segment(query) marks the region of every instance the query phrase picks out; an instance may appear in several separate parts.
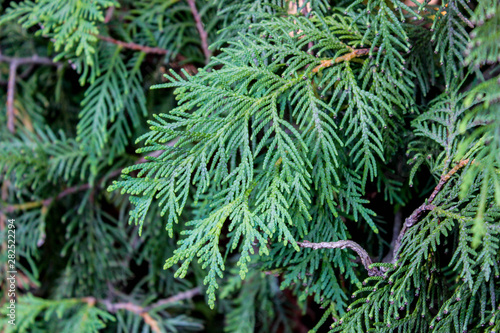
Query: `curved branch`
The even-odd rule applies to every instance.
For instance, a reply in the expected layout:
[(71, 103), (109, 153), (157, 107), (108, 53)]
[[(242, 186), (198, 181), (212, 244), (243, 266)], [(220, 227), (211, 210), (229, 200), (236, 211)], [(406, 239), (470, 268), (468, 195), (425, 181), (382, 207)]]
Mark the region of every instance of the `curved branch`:
[[(424, 212), (433, 210), (437, 207), (432, 203), (437, 195), (442, 189), (449, 179), (459, 170), (465, 166), (469, 163), (469, 159), (465, 159), (460, 161), (457, 165), (446, 173), (442, 175), (439, 182), (431, 194), (426, 202), (420, 206), (407, 218), (406, 218), (395, 245), (393, 254), (392, 263), (394, 263), (397, 261), (399, 254), (399, 250), (404, 236), (408, 229), (417, 223), (420, 217)], [(474, 160), (471, 162), (474, 163)]]
[[(14, 122), (15, 114), (14, 104), (15, 86), (17, 72), (17, 69), (19, 66), (28, 64), (32, 66), (36, 64), (45, 65), (58, 66), (61, 64), (53, 61), (53, 59), (46, 57), (40, 57), (36, 54), (30, 57), (22, 57), (22, 58), (6, 56), (0, 53), (0, 62), (9, 63), (9, 76), (7, 84), (7, 100), (6, 104), (7, 116), (7, 128), (11, 133), (15, 133), (15, 124)], [(25, 75), (25, 73), (29, 73), (30, 69), (28, 71), (20, 75)]]
[(155, 308), (168, 304), (177, 302), (182, 300), (194, 298), (192, 297), (199, 295), (201, 292), (200, 286), (195, 288), (191, 289), (184, 292), (181, 292), (175, 295), (165, 299), (158, 301), (143, 309), (147, 312)]
[(95, 34), (94, 36), (100, 39), (101, 40), (114, 44), (118, 45), (124, 48), (131, 49), (136, 51), (140, 51), (148, 54), (152, 54), (165, 55), (168, 53), (168, 50), (157, 47), (153, 47), (145, 46), (131, 42), (126, 42), (119, 40), (115, 39), (111, 37), (100, 35)]
[[(114, 44), (124, 48), (146, 53), (147, 54), (166, 55), (170, 53), (169, 50), (158, 47), (154, 47), (146, 46), (138, 44), (131, 42), (126, 42), (112, 38), (112, 37), (95, 34), (94, 36), (100, 39), (100, 40)], [(181, 54), (177, 54), (170, 64), (174, 68), (178, 67), (186, 69), (190, 74), (197, 74), (197, 68), (192, 64), (178, 64), (186, 62), (187, 58)]]
[(341, 240), (334, 242), (328, 242), (312, 243), (308, 241), (301, 242), (297, 242), (298, 245), (304, 248), (321, 249), (335, 249), (337, 248), (342, 249), (349, 248), (356, 252), (360, 258), (363, 265), (368, 272), (369, 276), (383, 276), (379, 269), (370, 267), (373, 263), (371, 259), (366, 250), (362, 248), (359, 244), (353, 241), (347, 240)]
[[(321, 60), (321, 63), (312, 70), (313, 74), (318, 72), (322, 69), (328, 67), (333, 66), (334, 64), (346, 61), (346, 62), (358, 57), (360, 57), (369, 54), (371, 50), (370, 48), (366, 48), (362, 49), (352, 49), (352, 52), (346, 54), (342, 56), (332, 59)], [(372, 51), (378, 51), (378, 47), (374, 47)]]
[(108, 299), (98, 299), (92, 296), (80, 298), (90, 306), (95, 306), (96, 303), (100, 303), (104, 305), (109, 313), (115, 313), (120, 310), (125, 310), (136, 314), (142, 317), (146, 324), (150, 326), (152, 331), (156, 333), (161, 332), (158, 321), (152, 318), (149, 312), (160, 306), (171, 303), (193, 298), (201, 293), (201, 289), (197, 287), (177, 294), (166, 299), (160, 300), (147, 307), (143, 307), (131, 302), (122, 302), (114, 303)]
[(208, 40), (208, 35), (205, 29), (204, 29), (200, 14), (199, 13), (196, 6), (195, 1), (196, 0), (187, 0), (189, 6), (196, 23), (196, 27), (200, 36), (202, 49), (205, 56), (205, 62), (207, 63), (209, 62), (212, 55), (212, 53), (209, 49)]

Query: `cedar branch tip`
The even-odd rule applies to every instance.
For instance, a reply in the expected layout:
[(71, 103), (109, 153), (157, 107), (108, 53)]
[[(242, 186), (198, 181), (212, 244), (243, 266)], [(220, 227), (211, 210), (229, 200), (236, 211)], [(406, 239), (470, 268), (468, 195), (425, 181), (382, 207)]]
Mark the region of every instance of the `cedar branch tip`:
[[(321, 63), (312, 70), (313, 74), (318, 72), (323, 68), (329, 67), (333, 65), (334, 64), (346, 61), (349, 61), (353, 59), (364, 55), (369, 54), (369, 53), (371, 49), (369, 48), (366, 48), (362, 49), (353, 49), (353, 51), (342, 56), (338, 57), (334, 59), (329, 59), (321, 60)], [(379, 49), (375, 47), (372, 51), (376, 51)]]

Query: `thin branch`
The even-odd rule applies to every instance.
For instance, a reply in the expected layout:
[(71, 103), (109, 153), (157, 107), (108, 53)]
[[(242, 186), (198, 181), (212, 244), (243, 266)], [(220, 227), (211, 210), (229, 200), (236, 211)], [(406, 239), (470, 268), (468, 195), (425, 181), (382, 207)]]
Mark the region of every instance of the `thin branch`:
[[(72, 194), (77, 192), (84, 191), (91, 188), (91, 185), (87, 183), (88, 184), (83, 184), (78, 186), (74, 186), (66, 189), (61, 192), (56, 196), (42, 201), (44, 207), (45, 206), (49, 206), (54, 200), (58, 200), (64, 197)], [(97, 185), (100, 186), (102, 182), (100, 180)]]
[[(426, 202), (420, 206), (406, 219), (402, 229), (398, 237), (394, 247), (394, 251), (392, 260), (392, 264), (396, 262), (398, 258), (399, 252), (403, 238), (408, 229), (417, 223), (421, 215), (425, 212), (431, 211), (437, 207), (432, 204), (437, 194), (441, 191), (443, 187), (452, 176), (459, 170), (465, 166), (469, 163), (469, 159), (465, 159), (460, 161), (457, 165), (446, 173), (447, 174), (442, 175), (438, 184), (433, 191)], [(471, 162), (474, 163), (474, 160)]]
[(165, 55), (169, 52), (168, 50), (157, 47), (153, 47), (145, 46), (131, 42), (126, 42), (115, 39), (111, 37), (96, 34), (94, 36), (104, 41), (118, 45), (122, 47), (134, 50), (143, 52), (148, 54), (152, 54)]
[(175, 295), (165, 299), (161, 300), (158, 301), (149, 306), (144, 308), (144, 311), (148, 312), (156, 308), (164, 305), (181, 301), (186, 299), (190, 299), (200, 294), (201, 292), (200, 286), (195, 288), (191, 289), (184, 292), (181, 292)]
[[(337, 63), (339, 63), (345, 61), (349, 61), (355, 58), (365, 55), (369, 54), (369, 53), (371, 49), (369, 48), (365, 48), (363, 49), (352, 49), (352, 52), (346, 54), (342, 56), (332, 59), (321, 60), (320, 65), (316, 66), (312, 71), (313, 73), (317, 73), (319, 71), (323, 68), (329, 67)], [(374, 47), (373, 51), (378, 51), (378, 48)]]
[(405, 221), (394, 246), (392, 259), (391, 262), (394, 263), (397, 261), (400, 247), (404, 236), (410, 227), (414, 225), (419, 219), (421, 214), (425, 212), (433, 210), (436, 207), (433, 205), (429, 205), (423, 204), (417, 208)]
[(37, 55), (36, 54), (30, 57), (12, 57), (6, 56), (0, 53), (0, 62), (12, 63), (13, 62), (17, 63), (18, 66), (28, 64), (34, 64), (45, 65), (58, 66), (61, 64), (58, 62), (54, 62), (53, 59), (46, 57), (41, 57)]
[[(58, 200), (66, 196), (82, 191), (90, 189), (92, 185), (88, 184), (84, 184), (67, 188), (54, 197), (51, 197), (44, 200), (29, 202), (18, 204), (10, 205), (5, 208), (6, 213), (11, 213), (18, 210), (27, 210), (35, 208), (42, 206), (47, 207), (55, 200)], [(101, 181), (99, 181), (97, 186), (101, 186)], [(122, 170), (118, 169), (113, 172), (114, 173)]]
[[(20, 204), (10, 205), (5, 208), (6, 213), (11, 213), (18, 210), (24, 210), (36, 208), (41, 206), (48, 207), (54, 200), (58, 200), (64, 197), (78, 192), (87, 190), (93, 187), (91, 184), (84, 184), (73, 186), (65, 189), (61, 192), (55, 196), (39, 201), (28, 202)], [(121, 168), (113, 171), (99, 180), (96, 184), (97, 187), (100, 187), (109, 179), (119, 175), (123, 169)], [(143, 163), (148, 162), (148, 157), (157, 157), (161, 155), (164, 151), (159, 150), (151, 153), (138, 159), (134, 164), (139, 164)], [(178, 139), (175, 139), (166, 144), (168, 146), (172, 146), (176, 143)]]
[(113, 16), (115, 8), (116, 7), (112, 6), (107, 8), (105, 17), (104, 22), (106, 24), (110, 22)]
[[(124, 48), (142, 52), (149, 54), (166, 55), (169, 53), (169, 50), (157, 47), (153, 47), (145, 46), (131, 42), (126, 42), (119, 40), (115, 39), (111, 37), (99, 35), (93, 35), (96, 37), (104, 41), (118, 45)], [(191, 64), (180, 65), (177, 63), (186, 61), (187, 59), (186, 57), (180, 54), (177, 54), (174, 60), (170, 64), (173, 68), (178, 67), (182, 67), (186, 69), (190, 74), (197, 74), (197, 68)]]
[(402, 223), (403, 215), (400, 209), (395, 214), (394, 221), (392, 237), (389, 247), (388, 254), (381, 261), (385, 263), (392, 262), (393, 257), (394, 253), (394, 248), (396, 244), (398, 237), (402, 227)]
[(321, 249), (335, 249), (337, 248), (342, 249), (349, 248), (356, 252), (360, 258), (361, 262), (368, 272), (368, 276), (381, 276), (382, 274), (379, 269), (370, 267), (373, 263), (370, 257), (366, 251), (360, 245), (353, 241), (347, 240), (342, 240), (340, 241), (332, 242), (328, 242), (312, 243), (308, 241), (301, 242), (297, 242), (298, 245), (304, 248)]
[[(48, 207), (54, 200), (58, 200), (63, 198), (74, 193), (84, 191), (92, 188), (91, 184), (86, 183), (79, 185), (70, 187), (65, 189), (61, 192), (55, 196), (39, 201), (28, 202), (20, 204), (10, 205), (5, 208), (7, 213), (11, 213), (18, 210), (26, 210), (36, 208), (41, 206)], [(117, 169), (104, 178), (97, 182), (97, 186), (99, 187), (103, 184), (105, 179), (111, 178), (120, 174), (123, 169)]]
[(7, 90), (7, 100), (6, 104), (7, 114), (7, 127), (10, 133), (15, 133), (15, 127), (14, 120), (15, 116), (14, 105), (14, 101), (15, 85), (17, 68), (18, 64), (14, 61), (10, 63), (9, 70), (9, 74)]
[[(44, 57), (40, 57), (36, 54), (31, 57), (21, 57), (23, 58), (5, 56), (0, 53), (0, 62), (4, 62), (9, 63), (9, 76), (7, 86), (7, 100), (6, 104), (7, 120), (7, 128), (11, 133), (15, 133), (15, 112), (14, 105), (15, 85), (17, 72), (17, 68), (22, 65), (28, 64), (32, 66), (36, 64), (45, 65), (58, 66), (60, 63), (55, 62), (50, 58)], [(20, 75), (24, 75), (25, 72)]]
[(102, 300), (98, 300), (93, 297), (86, 297), (81, 300), (86, 302), (92, 306), (97, 302), (98, 302), (106, 306), (107, 311), (113, 313), (117, 312), (119, 310), (126, 310), (134, 313), (142, 317), (145, 323), (150, 326), (152, 331), (156, 333), (160, 333), (161, 330), (157, 321), (151, 317), (149, 313), (145, 312), (143, 308), (137, 305), (130, 302), (126, 303), (111, 303), (111, 301), (106, 299)]
[(460, 169), (465, 166), (469, 163), (469, 159), (464, 159), (466, 160), (461, 160), (458, 164), (447, 173), (442, 176), (438, 184), (429, 198), (428, 203), (432, 203), (432, 202), (436, 196), (448, 180)]
[(195, 0), (187, 0), (196, 24), (196, 27), (200, 36), (202, 49), (205, 56), (205, 62), (207, 63), (209, 62), (212, 55), (212, 53), (209, 49), (208, 40), (208, 35), (205, 29), (204, 29), (200, 14), (199, 13), (196, 7)]
[(450, 6), (460, 19), (465, 23), (471, 28), (473, 29), (475, 27), (473, 23), (461, 13), (460, 9), (459, 11), (454, 2), (455, 1), (451, 1), (449, 2)]
[[(437, 195), (450, 178), (459, 170), (469, 163), (469, 158), (461, 161), (453, 168), (443, 175), (428, 200), (414, 211), (405, 221), (395, 242), (394, 239), (395, 235), (400, 227), (401, 221), (400, 215), (398, 223), (398, 216), (396, 213), (393, 239), (390, 245), (394, 244), (391, 263), (397, 262), (400, 247), (404, 236), (408, 229), (418, 222), (421, 215), (426, 212), (436, 209), (436, 205), (431, 204)], [(358, 244), (352, 241), (346, 240), (341, 240), (343, 241), (331, 242), (311, 243), (307, 241), (296, 243), (302, 247), (316, 249), (327, 248), (331, 249), (338, 248), (342, 249), (349, 248), (355, 251), (360, 258), (362, 263), (368, 272), (369, 276), (381, 276), (386, 269), (369, 268), (373, 263), (367, 252)], [(390, 256), (388, 254), (383, 261), (389, 260)]]
[(20, 74), (16, 76), (20, 79), (24, 79), (28, 77), (35, 66), (36, 65), (32, 63)]
[(81, 300), (94, 307), (96, 303), (100, 303), (104, 305), (109, 313), (115, 313), (120, 310), (126, 310), (141, 316), (144, 320), (151, 328), (153, 332), (162, 332), (157, 321), (153, 319), (149, 313), (151, 311), (158, 307), (168, 304), (184, 300), (193, 298), (201, 293), (201, 289), (198, 287), (182, 292), (168, 298), (160, 300), (147, 307), (140, 306), (131, 302), (120, 302), (114, 303), (107, 299), (97, 299), (93, 296), (87, 297), (83, 297)]
[(394, 220), (393, 233), (392, 239), (391, 242), (391, 246), (393, 246), (397, 239), (397, 235), (398, 235), (401, 229), (403, 216), (401, 210), (398, 210), (395, 214)]

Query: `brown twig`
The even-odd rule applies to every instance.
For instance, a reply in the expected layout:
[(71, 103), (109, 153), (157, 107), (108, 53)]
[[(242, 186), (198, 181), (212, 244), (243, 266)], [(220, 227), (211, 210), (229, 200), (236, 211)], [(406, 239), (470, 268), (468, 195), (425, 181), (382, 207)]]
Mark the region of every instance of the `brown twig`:
[[(319, 71), (323, 68), (329, 67), (333, 65), (334, 64), (346, 61), (349, 61), (353, 59), (364, 55), (369, 54), (369, 53), (371, 49), (369, 48), (365, 48), (363, 49), (353, 49), (352, 52), (346, 54), (342, 56), (332, 59), (321, 60), (320, 65), (316, 66), (312, 71), (313, 73), (317, 73)], [(379, 49), (375, 47), (372, 51), (376, 51)]]
[(408, 229), (417, 223), (421, 215), (425, 212), (430, 211), (436, 208), (436, 206), (432, 204), (436, 196), (441, 191), (443, 187), (452, 176), (459, 170), (465, 166), (469, 163), (469, 159), (465, 159), (460, 161), (457, 165), (446, 173), (442, 175), (439, 182), (429, 197), (427, 201), (416, 209), (405, 221), (395, 244), (393, 254), (392, 263), (395, 263), (397, 261), (400, 247), (404, 236)]
[(337, 248), (342, 249), (349, 248), (356, 252), (360, 258), (361, 262), (368, 272), (368, 276), (381, 276), (382, 274), (379, 269), (371, 267), (369, 266), (373, 264), (372, 260), (366, 251), (360, 245), (353, 241), (347, 240), (343, 240), (339, 241), (333, 242), (328, 242), (312, 243), (308, 241), (301, 242), (297, 242), (298, 245), (304, 248), (321, 249), (335, 249)]
[(14, 100), (15, 86), (17, 67), (17, 62), (11, 62), (9, 68), (9, 74), (7, 90), (7, 99), (6, 106), (7, 112), (7, 127), (10, 133), (15, 133), (15, 129), (14, 120), (15, 116), (14, 109)]
[(107, 311), (113, 313), (117, 312), (119, 310), (126, 310), (134, 313), (142, 317), (145, 323), (150, 326), (152, 331), (156, 333), (160, 333), (161, 330), (157, 321), (151, 317), (149, 313), (144, 311), (143, 307), (137, 305), (130, 302), (124, 303), (113, 303), (106, 299), (102, 300), (98, 300), (93, 297), (86, 297), (82, 299), (82, 300), (90, 304), (98, 302), (106, 306)]
[(34, 55), (31, 57), (24, 57), (22, 58), (5, 56), (0, 53), (0, 62), (4, 62), (9, 63), (9, 76), (7, 86), (7, 100), (6, 104), (7, 120), (7, 128), (11, 133), (15, 133), (15, 122), (14, 124), (15, 116), (14, 103), (15, 87), (17, 68), (21, 65), (29, 64), (32, 65), (37, 64), (57, 66), (60, 65), (52, 60), (52, 59), (44, 57), (39, 57), (38, 55)]
[(45, 65), (58, 66), (61, 64), (53, 61), (53, 59), (46, 57), (41, 57), (37, 55), (36, 54), (30, 57), (22, 57), (20, 58), (16, 57), (12, 57), (6, 56), (0, 53), (0, 62), (12, 63), (13, 62), (17, 63), (17, 65), (34, 64)]
[(124, 48), (130, 49), (143, 52), (148, 54), (152, 54), (165, 55), (169, 52), (168, 50), (157, 47), (153, 47), (145, 46), (131, 42), (126, 42), (115, 39), (111, 37), (96, 34), (94, 36), (104, 41), (118, 45)]
[(116, 7), (112, 6), (107, 8), (105, 17), (104, 22), (106, 24), (110, 22), (113, 16), (115, 8)]
[(402, 223), (403, 215), (400, 209), (395, 214), (394, 221), (392, 237), (387, 255), (382, 259), (382, 262), (387, 263), (392, 261), (394, 253), (394, 248), (396, 244), (398, 237), (402, 227)]
[(200, 294), (201, 292), (200, 286), (192, 289), (182, 292), (168, 298), (161, 300), (158, 301), (149, 306), (144, 308), (144, 311), (148, 312), (154, 309), (164, 305), (181, 301), (186, 299), (190, 299)]
[[(453, 168), (446, 173), (442, 175), (438, 184), (426, 202), (419, 207), (406, 219), (396, 240), (394, 238), (401, 223), (401, 217), (396, 213), (393, 238), (391, 242), (393, 246), (392, 260), (390, 260), (390, 254), (387, 255), (383, 262), (389, 261), (394, 264), (397, 260), (400, 247), (404, 236), (408, 229), (417, 223), (421, 215), (425, 212), (430, 211), (436, 208), (432, 203), (437, 195), (450, 178), (459, 170), (469, 163), (469, 158), (461, 161)], [(343, 241), (331, 242), (311, 243), (307, 241), (296, 243), (300, 246), (306, 248), (318, 249), (327, 248), (331, 249), (338, 248), (342, 249), (349, 248), (355, 251), (359, 256), (364, 267), (367, 269), (369, 276), (381, 276), (386, 269), (369, 268), (373, 263), (367, 252), (358, 244), (352, 241), (346, 240), (341, 240)]]
[(432, 202), (436, 196), (448, 180), (460, 169), (465, 166), (469, 163), (469, 159), (464, 159), (466, 160), (461, 160), (457, 165), (448, 172), (442, 176), (438, 184), (429, 198), (428, 203), (432, 203)]
[[(119, 40), (115, 39), (111, 37), (99, 35), (93, 35), (96, 37), (104, 41), (118, 45), (124, 48), (142, 52), (149, 54), (166, 55), (170, 52), (168, 50), (157, 47), (153, 47), (145, 46), (131, 42), (126, 42)], [(193, 75), (197, 73), (197, 69), (194, 65), (190, 64), (178, 64), (186, 61), (187, 59), (186, 57), (178, 53), (175, 58), (170, 64), (172, 68), (182, 68), (186, 69), (189, 74)]]
[(28, 68), (25, 69), (21, 74), (17, 75), (18, 78), (23, 79), (24, 79), (28, 77), (35, 66), (35, 64), (29, 64)]
[(196, 27), (200, 36), (202, 49), (205, 56), (205, 63), (209, 62), (212, 55), (212, 53), (209, 49), (208, 40), (208, 35), (206, 31), (203, 26), (203, 21), (202, 23), (201, 17), (196, 7), (195, 0), (187, 0), (188, 4), (190, 8), (196, 24)]
[[(307, 17), (310, 12), (310, 3), (307, 3), (306, 6), (303, 7), (302, 11), (301, 11), (304, 16)], [(308, 54), (309, 54), (313, 55), (314, 51), (313, 53), (312, 49), (314, 46), (314, 42), (310, 41), (308, 44)]]
[(153, 332), (161, 332), (158, 322), (152, 318), (149, 312), (161, 306), (172, 303), (193, 298), (201, 293), (201, 289), (198, 287), (182, 292), (170, 297), (156, 302), (149, 306), (145, 307), (140, 306), (131, 302), (122, 302), (114, 303), (107, 299), (97, 299), (92, 296), (80, 298), (81, 300), (91, 306), (95, 306), (96, 303), (100, 303), (104, 305), (109, 313), (115, 313), (120, 310), (126, 310), (134, 313), (142, 317), (146, 324), (150, 326)]

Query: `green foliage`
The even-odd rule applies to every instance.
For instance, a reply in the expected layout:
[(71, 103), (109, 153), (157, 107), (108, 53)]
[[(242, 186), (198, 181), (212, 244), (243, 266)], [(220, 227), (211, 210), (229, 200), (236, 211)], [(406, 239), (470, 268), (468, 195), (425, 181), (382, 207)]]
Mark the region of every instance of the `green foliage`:
[[(465, 180), (463, 175), (447, 185), (436, 197), (433, 203), (436, 207), (419, 223), (421, 227), (411, 228), (402, 243), (401, 257), (395, 266), (389, 269), (381, 280), (371, 279), (365, 280), (366, 290), (362, 295), (356, 294), (358, 301), (351, 304), (348, 312), (334, 328), (334, 332), (349, 330), (355, 332), (365, 332), (371, 329), (386, 330), (410, 330), (440, 332), (462, 331), (477, 325), (488, 325), (490, 320), (495, 321), (496, 305), (499, 289), (497, 280), (499, 272), (498, 261), (500, 234), (497, 226), (499, 215), (498, 207), (488, 210), (485, 217), (486, 231), (480, 246), (475, 249), (471, 248), (474, 219), (480, 200), (479, 192), (481, 185), (479, 181), (468, 188), (465, 198), (460, 198), (460, 184)], [(476, 310), (479, 317), (471, 316)], [(450, 237), (458, 240), (455, 242), (449, 241)]]
[(469, 36), (464, 23), (473, 28), (473, 24), (465, 17), (473, 15), (468, 5), (461, 1), (457, 3), (454, 1), (450, 1), (445, 11), (437, 11), (432, 27), (434, 33), (431, 42), (437, 44), (433, 52), (439, 55), (439, 60), (444, 72), (446, 86), (449, 87), (453, 78), (458, 78), (462, 74), (460, 68), (464, 60), (463, 54), (469, 40)]
[(286, 330), (290, 330), (290, 324), (287, 318), (292, 307), (287, 306), (286, 299), (279, 287), (279, 283), (275, 276), (265, 274), (256, 270), (252, 271), (249, 276), (242, 280), (235, 269), (235, 274), (231, 276), (221, 292), (221, 299), (228, 298), (236, 294), (227, 310), (226, 324), (224, 328), (225, 332), (237, 333), (244, 332), (254, 332), (257, 330), (268, 332), (275, 331), (281, 324)]
[(7, 21), (15, 19), (25, 28), (29, 28), (38, 25), (41, 29), (37, 31), (37, 34), (48, 38), (52, 38), (55, 51), (61, 51), (55, 60), (73, 54), (77, 57), (82, 56), (86, 66), (91, 66), (95, 65), (95, 56), (96, 50), (95, 45), (98, 39), (95, 35), (99, 33), (97, 24), (104, 21), (105, 17), (104, 12), (106, 8), (119, 5), (117, 1), (101, 0), (93, 1), (89, 2), (77, 0), (65, 1), (55, 1), (47, 0), (34, 2), (27, 0), (18, 4), (14, 3), (7, 11), (0, 21), (0, 24)]
[[(31, 295), (27, 295), (18, 302), (16, 314), (20, 324), (15, 329), (7, 323), (7, 316), (2, 319), (3, 325), (7, 332), (45, 332), (49, 330), (55, 332), (64, 332), (69, 331), (82, 333), (93, 332), (99, 332), (99, 330), (106, 327), (106, 322), (115, 320), (115, 318), (103, 310), (96, 307), (92, 304), (86, 303), (78, 299), (56, 300), (45, 300)], [(50, 323), (48, 327), (42, 328), (38, 323), (37, 317), (43, 317), (45, 322)], [(3, 314), (8, 315), (6, 309), (2, 309)]]
[[(233, 332), (290, 332), (306, 328), (316, 332), (331, 324), (331, 332), (478, 332), (499, 331), (500, 193), (500, 6), (497, 0), (474, 2), (444, 0), (437, 4), (395, 0), (339, 1), (314, 0), (304, 1), (88, 1), (41, 0), (0, 3), (0, 83), (7, 88), (0, 91), (0, 176), (2, 180), (0, 234), (6, 237), (5, 220), (16, 218), (17, 253), (15, 268), (21, 273), (15, 332), (158, 332), (206, 330)], [(1, 258), (7, 263), (8, 253), (3, 245)]]
[[(79, 114), (80, 120), (77, 126), (77, 140), (82, 144), (82, 150), (87, 150), (90, 155), (101, 156), (105, 147), (108, 143), (109, 137), (114, 138), (108, 152), (107, 161), (113, 161), (116, 155), (123, 153), (132, 133), (131, 127), (139, 124), (140, 118), (147, 115), (144, 92), (141, 83), (141, 76), (139, 69), (145, 55), (143, 52), (136, 58), (131, 58), (129, 67), (125, 65), (120, 54), (120, 47), (113, 48), (107, 47), (102, 51), (109, 53), (100, 56), (104, 61), (102, 65), (105, 72), (91, 84), (85, 93), (85, 97), (81, 103), (83, 107)], [(109, 123), (113, 124), (108, 130)]]
[[(2, 315), (2, 326), (14, 332), (64, 332), (77, 330), (82, 332), (199, 331), (204, 327), (192, 314), (193, 304), (179, 301), (156, 307), (155, 302), (194, 288), (198, 274), (191, 269), (191, 283), (176, 279), (163, 271), (164, 254), (173, 252), (175, 242), (163, 242), (158, 228), (145, 227), (141, 238), (137, 237), (137, 230), (122, 222), (130, 207), (123, 197), (102, 191), (123, 167), (135, 161), (133, 140), (145, 132), (144, 121), (159, 108), (168, 107), (172, 103), (146, 90), (164, 65), (175, 67), (181, 47), (184, 61), (197, 67), (202, 64), (199, 38), (189, 6), (173, 2), (159, 24), (183, 22), (192, 28), (179, 35), (180, 27), (167, 39), (152, 22), (150, 26), (143, 25), (142, 18), (154, 15), (163, 4), (158, 1), (136, 6), (126, 1), (24, 1), (3, 3), (0, 19), (0, 85), (7, 84), (12, 61), (24, 61), (17, 66), (13, 98), (15, 133), (8, 132), (6, 100), (10, 90), (1, 89), (0, 176), (2, 181), (1, 216), (2, 262), (7, 264), (8, 254), (3, 245), (7, 237), (4, 218), (15, 218), (16, 242), (17, 298), (16, 327), (11, 326)], [(100, 35), (109, 36), (113, 40), (133, 41), (138, 45), (169, 49), (168, 55), (150, 54), (102, 40)], [(108, 304), (127, 303), (142, 307), (153, 306), (147, 317), (125, 309), (115, 309)], [(53, 67), (49, 61), (41, 63), (25, 61), (34, 55), (57, 62)], [(211, 3), (201, 15), (206, 21), (216, 14)], [(150, 209), (146, 219), (149, 223), (157, 219), (160, 213)], [(7, 272), (2, 264), (2, 291), (6, 285)], [(86, 297), (94, 297), (95, 305), (87, 306)], [(222, 27), (215, 23), (213, 31)], [(29, 291), (34, 292), (38, 297), (31, 297)], [(8, 299), (5, 293), (2, 303)]]

